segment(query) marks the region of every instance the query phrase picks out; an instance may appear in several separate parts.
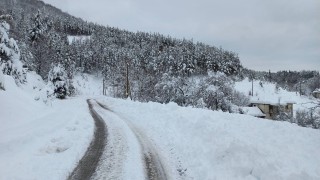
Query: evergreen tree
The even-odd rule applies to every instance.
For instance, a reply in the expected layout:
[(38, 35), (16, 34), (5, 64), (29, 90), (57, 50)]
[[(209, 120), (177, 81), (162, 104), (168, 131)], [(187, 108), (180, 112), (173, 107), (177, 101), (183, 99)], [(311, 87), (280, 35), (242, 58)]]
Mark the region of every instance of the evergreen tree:
[[(6, 20), (10, 20), (13, 18), (9, 15), (1, 15), (0, 18), (0, 65), (1, 77), (2, 75), (3, 74), (13, 76), (17, 83), (21, 83), (25, 81), (26, 78), (24, 77), (22, 68), (22, 64), (20, 60), (20, 51), (16, 42), (13, 38), (9, 38), (9, 34), (10, 26), (6, 21)], [(3, 82), (1, 82), (1, 83), (3, 87)]]
[(46, 28), (46, 27), (43, 20), (41, 16), (41, 14), (40, 10), (38, 10), (36, 15), (35, 16), (32, 20), (33, 25), (32, 26), (32, 27), (29, 31), (29, 38), (32, 43), (36, 42), (37, 40), (38, 42), (44, 32)]
[[(42, 77), (46, 77), (48, 70), (43, 68), (46, 64), (45, 64), (44, 60), (50, 56), (46, 56), (46, 55), (48, 51), (47, 45), (48, 45), (47, 40), (44, 36), (44, 32), (46, 28), (42, 19), (41, 14), (39, 9), (37, 13), (35, 16), (32, 20), (32, 26), (29, 30), (29, 41), (31, 44), (31, 50), (34, 57), (34, 64), (36, 72), (42, 76)], [(48, 65), (47, 68), (49, 66), (50, 62)]]
[(64, 99), (66, 97), (67, 93), (67, 83), (66, 85), (67, 78), (67, 74), (65, 69), (62, 64), (59, 63), (55, 65), (52, 65), (51, 69), (49, 72), (48, 79), (49, 83), (53, 86), (55, 96), (60, 99)]

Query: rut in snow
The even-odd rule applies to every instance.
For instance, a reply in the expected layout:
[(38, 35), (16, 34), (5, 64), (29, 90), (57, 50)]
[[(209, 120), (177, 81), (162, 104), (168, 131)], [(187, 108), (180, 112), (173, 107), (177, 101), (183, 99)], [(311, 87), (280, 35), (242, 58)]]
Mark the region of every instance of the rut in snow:
[(79, 180), (90, 179), (95, 172), (106, 145), (107, 139), (107, 131), (106, 126), (104, 121), (96, 112), (93, 108), (93, 106), (89, 99), (88, 98), (87, 102), (89, 106), (90, 113), (95, 123), (95, 128), (93, 140), (91, 142), (85, 154), (79, 162), (75, 169), (73, 171), (69, 176), (68, 179), (71, 180)]

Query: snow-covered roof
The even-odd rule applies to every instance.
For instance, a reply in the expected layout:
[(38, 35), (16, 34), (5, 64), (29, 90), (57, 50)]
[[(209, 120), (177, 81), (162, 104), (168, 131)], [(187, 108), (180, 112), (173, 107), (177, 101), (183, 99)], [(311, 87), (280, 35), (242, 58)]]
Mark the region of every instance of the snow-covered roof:
[(315, 93), (320, 93), (320, 88), (316, 89), (312, 92)]
[(264, 117), (267, 116), (263, 113), (262, 112), (258, 107), (242, 107), (243, 113), (249, 115), (257, 117)]
[(285, 105), (290, 104), (294, 104), (297, 102), (291, 101), (284, 101), (280, 102), (268, 101), (255, 100), (251, 100), (250, 103), (253, 104), (267, 104), (276, 106), (277, 105)]

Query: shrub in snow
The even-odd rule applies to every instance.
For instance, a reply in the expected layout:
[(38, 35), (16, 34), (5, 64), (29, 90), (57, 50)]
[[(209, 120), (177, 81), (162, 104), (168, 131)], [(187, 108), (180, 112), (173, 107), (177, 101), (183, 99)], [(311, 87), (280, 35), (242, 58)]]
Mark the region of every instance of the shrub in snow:
[(67, 82), (67, 95), (70, 96), (74, 96), (76, 94), (76, 90), (73, 84), (73, 81), (70, 79), (68, 79)]
[(53, 100), (55, 97), (54, 91), (52, 86), (53, 86), (52, 84), (48, 84), (48, 85), (41, 89), (34, 98), (34, 100), (38, 101), (41, 100), (46, 104), (50, 104)]
[(48, 79), (48, 83), (52, 85), (54, 90), (54, 92), (53, 92), (56, 97), (60, 99), (64, 99), (66, 97), (67, 93), (67, 87), (66, 83), (67, 79), (67, 74), (64, 67), (60, 64), (56, 64), (58, 65), (53, 65), (50, 71), (49, 72)]
[(313, 123), (313, 128), (318, 129), (320, 129), (320, 111), (318, 111), (317, 115)]
[(201, 99), (197, 100), (195, 107), (200, 108), (205, 108), (206, 107), (206, 103), (204, 102), (203, 98), (199, 98)]
[(296, 123), (300, 126), (307, 127), (312, 127), (318, 129), (320, 128), (320, 110), (314, 109), (310, 109), (308, 110), (299, 110), (296, 112), (296, 116), (295, 119)]
[(281, 106), (280, 108), (279, 106), (279, 116), (278, 114), (275, 118), (275, 120), (283, 121), (294, 122), (293, 119), (292, 114), (290, 113), (286, 113), (284, 109), (285, 108)]
[[(233, 90), (232, 89), (231, 82), (232, 82), (225, 74), (219, 73), (211, 73), (211, 74), (199, 83), (199, 87), (195, 92), (193, 96), (195, 104), (192, 105), (198, 107), (204, 106), (209, 109), (216, 110), (220, 110), (225, 111), (232, 112), (232, 102), (231, 104)], [(201, 97), (202, 101), (198, 101)], [(202, 104), (197, 104), (197, 103), (201, 103)]]
[(248, 106), (250, 102), (250, 101), (249, 97), (244, 94), (244, 93), (236, 91), (233, 91), (232, 103), (238, 106)]
[(0, 90), (5, 90), (4, 83), (4, 76), (1, 70), (0, 71)]
[(175, 102), (179, 105), (185, 105), (185, 100), (186, 98), (184, 94), (183, 87), (185, 84), (182, 78), (170, 76), (166, 73), (164, 73), (161, 79), (155, 86), (155, 90), (156, 100), (161, 103), (164, 103)]
[(10, 27), (8, 23), (2, 19), (7, 19), (11, 16), (0, 16), (0, 70), (1, 70), (3, 74), (13, 76), (16, 82), (17, 83), (21, 83), (25, 82), (26, 78), (23, 72), (22, 68), (22, 64), (20, 60), (20, 52), (16, 42), (13, 38), (9, 38), (8, 34), (9, 34)]

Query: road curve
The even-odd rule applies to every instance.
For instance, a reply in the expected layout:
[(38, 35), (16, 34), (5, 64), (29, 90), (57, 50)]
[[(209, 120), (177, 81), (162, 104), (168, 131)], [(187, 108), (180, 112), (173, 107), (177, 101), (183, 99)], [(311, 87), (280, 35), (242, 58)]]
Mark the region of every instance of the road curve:
[(100, 159), (105, 149), (105, 148), (107, 141), (107, 131), (106, 126), (104, 121), (93, 108), (93, 106), (89, 99), (87, 101), (89, 107), (90, 113), (95, 123), (95, 128), (93, 140), (91, 142), (85, 154), (82, 158), (78, 163), (78, 164), (71, 174), (69, 175), (68, 180), (85, 180), (90, 179), (96, 170), (97, 167)]

